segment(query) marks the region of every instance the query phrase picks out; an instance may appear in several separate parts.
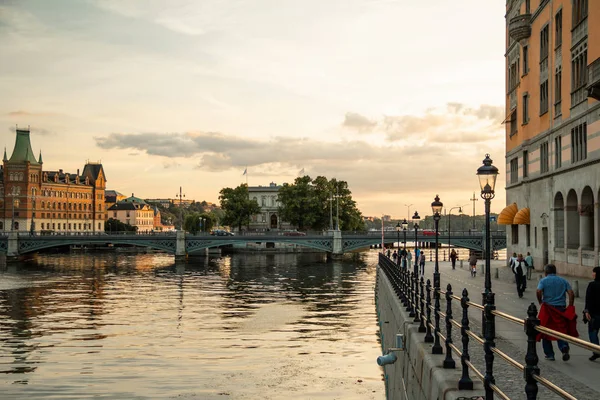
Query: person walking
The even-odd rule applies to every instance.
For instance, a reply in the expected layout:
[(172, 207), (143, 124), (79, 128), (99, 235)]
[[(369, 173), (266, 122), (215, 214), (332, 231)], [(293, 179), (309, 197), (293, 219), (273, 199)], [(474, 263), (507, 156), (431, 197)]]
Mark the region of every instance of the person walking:
[(530, 253), (531, 252), (527, 252), (527, 256), (525, 257), (525, 261), (527, 264), (527, 272), (526, 277), (527, 275), (527, 280), (531, 280), (532, 272), (534, 269), (533, 259)]
[(470, 270), (471, 272), (471, 276), (474, 277), (476, 276), (476, 271), (477, 257), (474, 252), (471, 252), (469, 259)]
[(387, 252), (387, 257), (390, 258), (391, 254), (391, 250), (388, 248), (387, 247), (387, 251), (386, 254)]
[(411, 266), (412, 262), (412, 253), (410, 251), (406, 253), (405, 268), (407, 268), (407, 266)]
[(516, 262), (517, 258), (517, 253), (515, 252), (514, 251), (511, 257), (508, 261), (508, 265), (511, 269), (513, 268), (513, 264)]
[[(565, 279), (556, 275), (556, 266), (552, 264), (547, 264), (544, 268), (545, 277), (541, 279), (538, 285), (536, 294), (538, 302), (541, 306), (539, 312), (538, 317), (540, 321), (540, 325), (574, 337), (579, 337), (576, 326), (576, 317), (574, 305), (574, 293), (569, 282)], [(542, 342), (542, 346), (546, 360), (555, 361), (555, 356), (552, 341), (556, 340), (564, 362), (570, 359), (568, 342), (542, 333), (538, 333), (536, 340)]]
[(392, 254), (392, 258), (394, 263), (397, 264), (398, 264), (398, 254), (396, 250), (394, 250), (394, 252)]
[[(590, 342), (599, 345), (600, 315), (600, 267), (595, 267), (592, 271), (592, 276), (594, 280), (590, 282), (587, 288), (586, 293), (584, 311), (584, 315), (588, 322), (588, 333)], [(594, 361), (600, 357), (600, 353), (594, 352), (589, 359), (590, 361)]]
[(421, 252), (421, 253), (419, 257), (420, 275), (423, 276), (424, 276), (425, 267), (426, 257), (424, 252)]
[(407, 253), (406, 249), (403, 248), (399, 253), (399, 260), (401, 260), (402, 266), (404, 268), (406, 268), (406, 259)]
[(522, 254), (519, 254), (516, 260), (512, 264), (512, 271), (515, 276), (517, 291), (519, 298), (523, 298), (523, 293), (526, 288), (526, 270), (527, 266)]
[(456, 265), (456, 261), (458, 257), (457, 253), (454, 248), (451, 252), (450, 254), (450, 258), (452, 266), (453, 271), (454, 270)]

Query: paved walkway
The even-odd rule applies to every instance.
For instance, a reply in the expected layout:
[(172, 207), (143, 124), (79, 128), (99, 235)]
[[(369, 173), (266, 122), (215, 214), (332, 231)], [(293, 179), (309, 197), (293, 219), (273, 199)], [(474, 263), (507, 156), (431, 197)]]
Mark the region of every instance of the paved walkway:
[[(570, 393), (580, 399), (600, 398), (600, 361), (593, 362), (589, 361), (590, 351), (571, 345), (571, 360), (563, 363), (555, 342), (554, 344), (557, 361), (545, 361), (540, 342), (537, 349), (540, 360), (539, 365), (542, 375)], [(496, 305), (498, 310), (523, 319), (527, 317), (527, 307), (533, 302), (538, 306), (535, 293), (539, 272), (532, 277), (522, 299), (518, 297), (512, 274), (505, 261), (492, 260), (492, 270), (498, 268), (498, 279), (492, 271), (492, 290), (496, 293)], [(444, 290), (449, 282), (455, 294), (460, 296), (463, 288), (467, 288), (471, 301), (481, 303), (481, 293), (484, 287), (484, 275), (478, 272), (475, 278), (471, 278), (466, 262), (462, 270), (458, 262), (456, 270), (452, 270), (449, 262), (440, 262), (441, 285)], [(497, 347), (522, 364), (525, 364), (526, 338), (523, 327), (496, 317)], [(496, 382), (513, 399), (525, 398), (523, 373), (509, 365), (496, 355), (494, 363)], [(484, 372), (483, 349), (472, 339), (470, 343), (471, 360)], [(470, 309), (471, 330), (481, 335), (481, 312)], [(545, 400), (561, 398), (541, 386), (538, 397)], [(588, 340), (587, 327), (578, 317), (578, 329), (581, 339)], [(583, 297), (589, 281), (584, 281), (580, 278), (565, 277), (571, 281), (579, 280), (581, 294)], [(455, 302), (453, 309), (455, 319), (459, 320), (461, 316), (460, 302)], [(575, 298), (576, 310), (579, 316), (583, 307), (584, 298)], [(434, 263), (429, 261), (426, 265), (426, 277), (432, 278)], [(462, 348), (458, 329), (453, 329), (454, 344)], [(459, 359), (455, 357), (458, 366), (460, 367)], [(441, 305), (445, 309), (445, 300)], [(445, 332), (445, 324), (441, 330)]]

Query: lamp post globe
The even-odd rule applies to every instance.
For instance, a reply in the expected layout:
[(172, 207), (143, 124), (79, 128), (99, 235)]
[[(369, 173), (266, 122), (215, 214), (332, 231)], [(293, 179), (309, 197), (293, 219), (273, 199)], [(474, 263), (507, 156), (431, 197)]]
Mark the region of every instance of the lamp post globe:
[(485, 398), (493, 398), (493, 392), (492, 386), (495, 382), (493, 375), (493, 364), (494, 356), (492, 349), (495, 345), (495, 317), (493, 313), (495, 309), (495, 303), (494, 294), (491, 289), (490, 258), (490, 204), (495, 195), (494, 191), (498, 170), (493, 164), (489, 154), (486, 155), (482, 166), (478, 168), (477, 173), (481, 190), (481, 196), (485, 202), (485, 240), (484, 244), (485, 260), (485, 288), (482, 294), (484, 307), (483, 329), (484, 337), (485, 366), (484, 385), (486, 394)]
[(415, 243), (415, 258), (414, 265), (413, 269), (415, 276), (418, 276), (418, 253), (417, 255), (418, 247), (418, 230), (419, 226), (418, 221), (420, 220), (420, 216), (416, 210), (412, 218), (413, 222), (414, 220)]

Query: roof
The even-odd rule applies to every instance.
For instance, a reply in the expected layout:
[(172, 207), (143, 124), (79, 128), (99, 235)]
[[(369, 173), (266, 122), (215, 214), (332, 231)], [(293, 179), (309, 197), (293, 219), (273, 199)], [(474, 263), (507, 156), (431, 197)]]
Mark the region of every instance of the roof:
[(150, 209), (148, 208), (150, 207), (146, 204), (142, 204), (130, 202), (129, 203), (125, 202), (118, 202), (109, 208), (108, 211), (130, 210)]
[(89, 176), (91, 181), (95, 182), (98, 178), (101, 172), (104, 177), (106, 180), (106, 176), (104, 172), (103, 167), (101, 163), (89, 163), (88, 161), (84, 167), (82, 174), (82, 176)]
[(39, 165), (38, 161), (36, 160), (31, 146), (30, 137), (30, 130), (22, 130), (16, 129), (16, 139), (15, 144), (12, 155), (8, 161), (11, 163), (18, 163), (29, 162), (34, 165)]
[[(44, 171), (44, 173), (47, 173), (48, 179), (48, 183), (54, 183), (56, 175), (58, 175), (58, 183), (78, 185), (85, 186), (85, 178), (81, 176), (78, 184), (76, 183), (77, 173), (71, 173), (65, 172), (62, 170), (57, 171)], [(66, 179), (68, 175), (68, 180)]]
[(134, 196), (132, 192), (132, 196), (129, 197), (120, 201), (119, 203), (123, 203), (121, 202), (128, 203), (135, 203), (142, 204), (146, 205), (147, 203), (142, 199)]

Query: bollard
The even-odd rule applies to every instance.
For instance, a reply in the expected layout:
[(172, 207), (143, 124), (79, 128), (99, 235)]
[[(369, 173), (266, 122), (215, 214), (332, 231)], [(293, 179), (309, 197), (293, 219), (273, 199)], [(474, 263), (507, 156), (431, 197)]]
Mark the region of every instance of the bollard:
[(499, 279), (499, 268), (495, 268), (494, 274), (494, 278), (497, 279)]
[(460, 260), (460, 268), (463, 269), (463, 260)]
[(578, 280), (574, 280), (573, 283), (573, 288), (574, 296), (577, 298), (579, 298), (579, 282)]

